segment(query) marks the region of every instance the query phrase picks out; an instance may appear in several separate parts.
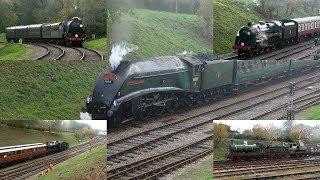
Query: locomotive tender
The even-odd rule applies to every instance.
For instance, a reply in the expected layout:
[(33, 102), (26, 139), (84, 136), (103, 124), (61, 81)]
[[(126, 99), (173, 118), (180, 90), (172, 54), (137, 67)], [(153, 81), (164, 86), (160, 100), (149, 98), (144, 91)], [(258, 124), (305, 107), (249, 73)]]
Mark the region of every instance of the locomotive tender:
[(86, 40), (86, 36), (84, 26), (81, 19), (78, 17), (73, 17), (71, 20), (52, 24), (41, 24), (22, 26), (10, 27), (6, 28), (6, 38), (8, 42), (15, 42), (15, 43), (19, 42), (19, 39), (22, 39), (23, 42), (37, 42), (54, 43), (73, 46), (82, 46), (83, 42)]
[(260, 54), (271, 49), (285, 46), (291, 43), (296, 43), (302, 40), (307, 38), (316, 37), (320, 35), (320, 16), (300, 18), (289, 20), (270, 21), (264, 22), (262, 21), (257, 24), (253, 25), (249, 22), (247, 26), (241, 28), (236, 36), (235, 43), (233, 47), (237, 52), (239, 56), (246, 56), (256, 54)]
[(315, 152), (313, 152), (305, 147), (303, 142), (301, 140), (297, 143), (290, 143), (289, 146), (279, 146), (261, 145), (263, 144), (255, 145), (257, 144), (249, 145), (248, 146), (247, 141), (244, 141), (244, 144), (240, 145), (233, 144), (229, 146), (229, 151), (226, 155), (226, 158), (230, 160), (248, 160), (267, 159), (286, 158), (307, 156), (315, 154)]
[(320, 66), (320, 62), (318, 59), (269, 61), (265, 60), (218, 60), (213, 58), (213, 55), (183, 55), (181, 56), (174, 56), (147, 58), (143, 60), (130, 62), (123, 61), (117, 69), (113, 71), (102, 73), (98, 78), (92, 95), (87, 98), (86, 105), (87, 112), (92, 115), (92, 119), (107, 119), (111, 126), (121, 124), (124, 119), (132, 119), (132, 117), (137, 117), (141, 119), (145, 119), (154, 116), (158, 116), (166, 112), (174, 112), (178, 106), (192, 106), (202, 102), (211, 101), (217, 98), (252, 85), (256, 85), (270, 80), (288, 76), (292, 74)]
[(63, 151), (67, 150), (69, 148), (69, 144), (65, 142), (57, 141), (53, 141), (45, 144), (41, 143), (30, 144), (20, 145), (14, 146), (0, 147), (0, 165), (5, 165), (13, 163), (19, 161), (26, 160), (31, 158), (38, 157), (46, 155)]

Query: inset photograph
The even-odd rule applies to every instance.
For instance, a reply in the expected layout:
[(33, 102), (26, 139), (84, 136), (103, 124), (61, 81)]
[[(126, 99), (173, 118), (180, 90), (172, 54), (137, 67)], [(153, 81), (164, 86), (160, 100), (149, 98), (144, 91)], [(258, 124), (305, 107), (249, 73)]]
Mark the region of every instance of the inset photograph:
[[(102, 74), (97, 81), (92, 96), (87, 99), (87, 112), (95, 119), (108, 119), (107, 179), (212, 179), (212, 118), (201, 116), (201, 112), (195, 113), (195, 107), (208, 103), (201, 90), (207, 90), (216, 77), (211, 70), (219, 67), (219, 61), (215, 62), (212, 52), (212, 0), (159, 1), (155, 0), (123, 1), (109, 1), (108, 5), (107, 36), (109, 47), (109, 70)], [(208, 78), (204, 84), (204, 77)]]
[(107, 9), (106, 0), (79, 0), (75, 1), (63, 0), (48, 0), (40, 1), (16, 0), (14, 1), (0, 1), (1, 13), (6, 15), (0, 17), (0, 72), (1, 76), (0, 81), (2, 85), (0, 89), (0, 100), (1, 120), (23, 120), (27, 119), (38, 120), (71, 120), (83, 118), (88, 119), (86, 114), (80, 114), (83, 109), (85, 109), (86, 98), (92, 91), (96, 79), (104, 68), (109, 64), (104, 60), (107, 54), (106, 27)]
[(313, 47), (318, 44), (318, 40), (320, 29), (320, 24), (319, 9), (317, 6), (319, 2), (313, 1), (308, 1), (304, 2), (300, 1), (251, 1), (229, 0), (225, 1), (221, 0), (216, 0), (214, 3), (214, 20), (215, 24), (214, 29), (214, 52), (221, 55), (230, 53), (229, 58), (253, 59), (270, 60), (275, 60), (290, 59), (301, 60), (308, 59), (308, 55), (313, 52)]
[(291, 120), (283, 120), (279, 121), (275, 120), (267, 121), (258, 120), (254, 121), (246, 120), (222, 120), (214, 122), (214, 147), (214, 151), (213, 156), (214, 160), (213, 179), (318, 179), (320, 167), (317, 165), (319, 160), (320, 150), (320, 122), (316, 121), (304, 120), (297, 121)]
[(110, 54), (110, 62), (113, 69), (121, 61), (118, 56), (123, 56), (123, 59), (132, 61), (148, 57), (168, 56), (191, 53), (203, 53), (212, 52), (213, 42), (213, 30), (212, 1), (206, 0), (163, 1), (151, 0), (108, 0), (108, 8), (107, 31), (108, 42)]
[(26, 120), (24, 121), (0, 121), (0, 169), (1, 179), (106, 179), (106, 160), (107, 126), (106, 121), (45, 121), (36, 121)]
[(1, 43), (0, 56), (0, 60), (88, 60), (101, 60), (102, 53), (106, 53), (106, 5), (103, 0), (97, 1), (84, 1), (82, 0), (73, 2), (71, 1), (55, 1), (51, 0), (45, 1), (36, 1), (32, 3), (25, 0), (19, 0), (13, 2), (5, 1), (1, 2), (1, 7), (4, 7), (4, 13), (9, 15), (1, 17), (1, 21), (0, 30), (0, 39)]

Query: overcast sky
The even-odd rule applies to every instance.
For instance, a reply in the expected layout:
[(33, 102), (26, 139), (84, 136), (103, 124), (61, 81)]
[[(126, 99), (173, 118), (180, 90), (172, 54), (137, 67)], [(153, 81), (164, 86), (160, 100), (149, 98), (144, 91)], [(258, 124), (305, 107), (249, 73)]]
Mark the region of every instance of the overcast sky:
[[(268, 126), (268, 125), (272, 124), (277, 127), (282, 127), (284, 121), (278, 120), (218, 120), (213, 122), (218, 123), (222, 123), (231, 126), (231, 130), (238, 130), (241, 132), (247, 129), (251, 129), (256, 125)], [(320, 121), (314, 120), (299, 120), (295, 121), (295, 124), (303, 124), (307, 125), (312, 126), (320, 125)]]
[(104, 131), (107, 129), (107, 121), (99, 120), (78, 120), (77, 122), (88, 124), (94, 129), (96, 129)]

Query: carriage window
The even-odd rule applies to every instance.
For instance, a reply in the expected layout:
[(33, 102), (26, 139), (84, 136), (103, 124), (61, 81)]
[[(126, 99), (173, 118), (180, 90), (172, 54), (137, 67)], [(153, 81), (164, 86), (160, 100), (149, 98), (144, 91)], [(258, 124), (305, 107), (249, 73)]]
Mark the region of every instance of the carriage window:
[(19, 150), (18, 149), (17, 154), (21, 154), (21, 150)]
[(312, 22), (311, 25), (311, 29), (314, 29), (314, 22)]

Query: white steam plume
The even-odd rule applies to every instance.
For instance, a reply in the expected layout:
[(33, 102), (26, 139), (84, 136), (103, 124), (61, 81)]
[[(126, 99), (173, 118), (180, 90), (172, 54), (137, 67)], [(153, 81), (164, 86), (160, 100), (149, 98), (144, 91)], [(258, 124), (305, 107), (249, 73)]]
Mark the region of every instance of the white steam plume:
[(138, 46), (124, 42), (123, 42), (116, 44), (112, 46), (111, 55), (109, 59), (110, 65), (111, 65), (111, 69), (114, 70), (118, 67), (123, 59), (124, 56), (133, 51), (138, 50)]
[(80, 119), (83, 120), (92, 120), (92, 118), (90, 114), (86, 112), (84, 113), (85, 112), (80, 112)]

